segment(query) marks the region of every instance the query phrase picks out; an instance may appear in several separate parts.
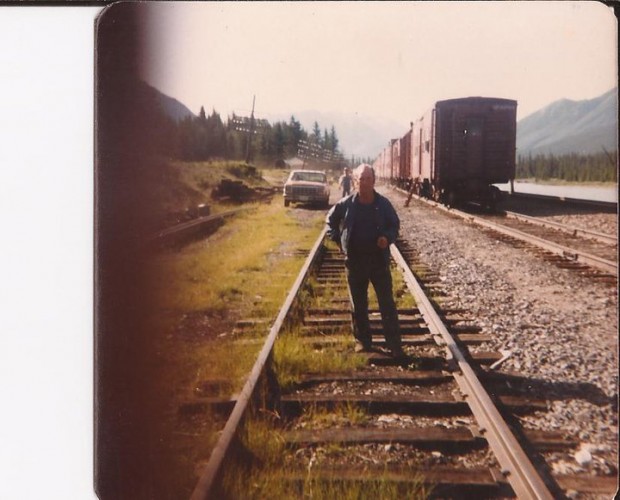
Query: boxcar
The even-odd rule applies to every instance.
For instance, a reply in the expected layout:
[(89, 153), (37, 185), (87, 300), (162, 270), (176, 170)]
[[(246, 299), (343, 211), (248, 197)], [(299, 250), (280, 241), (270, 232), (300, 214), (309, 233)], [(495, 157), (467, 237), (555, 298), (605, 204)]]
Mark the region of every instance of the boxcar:
[(433, 108), (412, 124), (411, 132), (411, 149), (410, 176), (414, 192), (449, 205), (472, 201), (494, 208), (501, 192), (492, 184), (509, 182), (515, 178), (516, 124), (516, 101), (507, 99), (478, 97), (467, 97), (436, 102)]

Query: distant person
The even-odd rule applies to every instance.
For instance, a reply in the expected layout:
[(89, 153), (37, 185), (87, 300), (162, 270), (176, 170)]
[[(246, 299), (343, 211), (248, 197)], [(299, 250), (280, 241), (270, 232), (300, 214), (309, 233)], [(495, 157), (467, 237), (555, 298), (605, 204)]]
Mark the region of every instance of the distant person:
[(369, 164), (361, 164), (355, 170), (354, 176), (358, 192), (342, 199), (334, 205), (328, 213), (326, 219), (331, 239), (336, 242), (344, 253), (347, 272), (347, 280), (353, 303), (354, 333), (356, 340), (355, 352), (372, 351), (372, 339), (368, 315), (368, 284), (372, 283), (378, 299), (386, 345), (393, 357), (403, 361), (408, 359), (402, 348), (397, 311), (392, 290), (392, 279), (389, 266), (390, 262), (389, 245), (395, 242), (398, 234), (400, 222), (395, 210), (389, 200), (375, 191), (375, 172)]
[(339, 184), (342, 189), (342, 196), (343, 198), (349, 195), (351, 191), (353, 180), (351, 175), (351, 171), (347, 166), (344, 170), (344, 174), (339, 178)]

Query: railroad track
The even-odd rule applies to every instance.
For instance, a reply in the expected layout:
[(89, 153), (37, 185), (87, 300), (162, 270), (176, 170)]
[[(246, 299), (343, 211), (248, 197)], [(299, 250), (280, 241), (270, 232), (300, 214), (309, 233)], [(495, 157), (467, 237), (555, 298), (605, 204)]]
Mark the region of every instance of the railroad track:
[(500, 239), (511, 242), (516, 240), (532, 247), (545, 259), (559, 266), (576, 270), (592, 278), (615, 282), (618, 275), (617, 248), (617, 243), (602, 242), (582, 235), (572, 228), (565, 226), (552, 226), (539, 219), (517, 215), (472, 214), (458, 210), (451, 209), (452, 213), (462, 217), (497, 234)]
[(147, 240), (149, 245), (167, 245), (180, 243), (203, 236), (207, 233), (216, 230), (219, 226), (223, 224), (226, 218), (232, 217), (238, 214), (252, 209), (252, 207), (243, 207), (209, 215), (201, 216), (189, 221), (179, 223), (159, 231), (149, 236)]
[(618, 238), (614, 235), (605, 234), (595, 231), (582, 228), (571, 227), (567, 225), (544, 219), (530, 216), (515, 212), (509, 211), (504, 211), (506, 216), (517, 220), (539, 226), (553, 228), (570, 235), (574, 237), (581, 237), (590, 240), (594, 240), (606, 246), (604, 251), (606, 256), (608, 255), (608, 247), (617, 247)]
[(465, 211), (447, 207), (436, 202), (413, 195), (412, 197), (481, 227), (493, 234), (496, 238), (531, 251), (560, 267), (572, 269), (591, 278), (616, 284), (618, 275), (618, 246), (616, 237), (576, 228), (514, 212), (491, 214), (478, 211)]
[[(380, 319), (371, 301), (371, 321), (375, 352), (352, 354), (351, 315), (343, 258), (322, 232), (272, 326), (242, 392), (231, 401), (200, 403), (209, 414), (220, 409), (230, 414), (191, 498), (339, 498), (346, 494), (366, 498), (422, 498), (428, 496), (450, 498), (560, 498), (570, 491), (592, 494), (614, 494), (616, 479), (574, 475), (554, 476), (544, 462), (544, 452), (573, 449), (578, 442), (563, 433), (521, 429), (518, 415), (546, 411), (547, 401), (529, 396), (526, 381), (497, 372), (503, 356), (484, 347), (488, 340), (465, 310), (442, 309), (442, 291), (437, 275), (417, 259), (416, 252), (403, 241), (391, 246), (399, 320), (405, 349), (412, 357), (412, 362), (403, 367), (383, 351)], [(293, 363), (300, 351), (314, 360), (315, 366)], [(329, 360), (342, 360), (337, 371)]]

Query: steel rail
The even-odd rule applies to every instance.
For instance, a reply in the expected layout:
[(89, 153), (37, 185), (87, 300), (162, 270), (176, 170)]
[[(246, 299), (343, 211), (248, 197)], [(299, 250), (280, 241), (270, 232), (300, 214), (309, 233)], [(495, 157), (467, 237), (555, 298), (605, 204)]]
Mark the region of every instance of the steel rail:
[[(420, 201), (477, 224), (537, 246), (563, 257), (582, 262), (600, 270), (608, 273), (617, 278), (618, 276), (618, 263), (590, 254), (549, 241), (506, 226), (488, 221), (457, 209), (448, 207), (437, 202), (423, 198), (414, 194), (413, 197)], [(404, 191), (397, 188), (397, 191), (404, 192)]]
[(251, 400), (258, 383), (271, 355), (275, 341), (301, 287), (304, 282), (318, 255), (328, 228), (324, 228), (315, 243), (304, 263), (272, 327), (243, 388), (212, 452), (205, 469), (191, 495), (191, 500), (201, 500), (213, 498), (214, 488), (221, 473), (222, 465), (230, 450), (231, 445)]
[(148, 241), (162, 241), (171, 237), (174, 237), (187, 232), (198, 229), (203, 225), (229, 217), (241, 212), (252, 210), (255, 207), (243, 207), (197, 218), (186, 222), (180, 223), (157, 232), (150, 237)]
[(618, 240), (617, 236), (614, 236), (594, 231), (569, 226), (560, 223), (509, 211), (505, 212), (508, 217), (529, 222), (533, 224), (545, 227), (551, 227), (576, 236), (580, 235), (586, 237), (594, 239), (607, 244), (617, 244)]
[[(487, 227), (501, 233), (535, 245), (560, 256), (574, 260), (578, 260), (593, 267), (608, 273), (617, 278), (618, 276), (618, 265), (616, 262), (607, 260), (600, 257), (573, 249), (526, 233), (518, 230), (509, 228), (500, 224), (493, 223), (459, 210), (451, 208), (434, 201), (413, 194), (412, 197), (427, 204), (458, 216), (462, 218), (467, 219), (476, 224)], [(403, 189), (396, 188), (397, 191), (407, 194)]]
[(445, 346), (448, 351), (448, 355), (459, 367), (461, 373), (455, 374), (455, 379), (480, 426), (480, 433), (485, 437), (496, 456), (504, 475), (519, 499), (550, 499), (554, 497), (512, 433), (451, 335), (437, 314), (405, 260), (396, 247), (392, 244), (390, 248), (393, 258), (403, 271), (405, 281), (410, 291), (415, 298), (418, 307), (437, 343)]
[(535, 245), (551, 252), (573, 260), (579, 261), (606, 272), (616, 277), (618, 276), (618, 263), (562, 245), (512, 228), (509, 228), (501, 224), (491, 222), (456, 209), (444, 209), (476, 224)]

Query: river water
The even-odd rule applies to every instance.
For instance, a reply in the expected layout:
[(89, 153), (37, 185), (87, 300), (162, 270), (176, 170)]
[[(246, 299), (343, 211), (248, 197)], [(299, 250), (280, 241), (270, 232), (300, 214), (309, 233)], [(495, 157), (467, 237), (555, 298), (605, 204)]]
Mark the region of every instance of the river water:
[[(614, 202), (618, 202), (618, 186), (612, 187), (579, 186), (577, 185), (558, 185), (540, 184), (514, 181), (514, 191), (518, 193), (536, 194), (597, 201)], [(510, 186), (507, 182), (506, 184), (497, 184), (500, 190), (510, 192)]]

